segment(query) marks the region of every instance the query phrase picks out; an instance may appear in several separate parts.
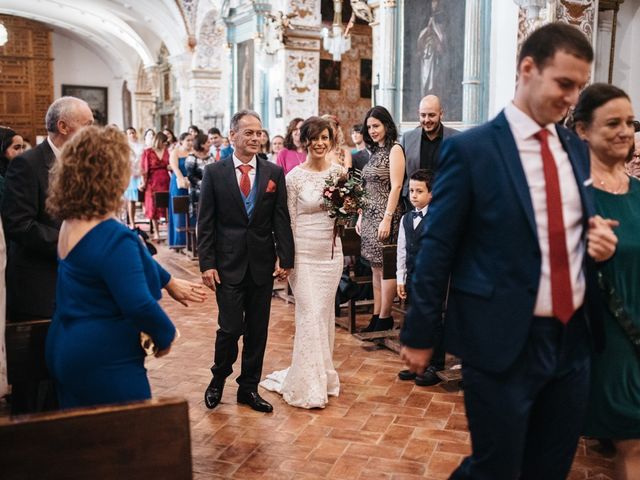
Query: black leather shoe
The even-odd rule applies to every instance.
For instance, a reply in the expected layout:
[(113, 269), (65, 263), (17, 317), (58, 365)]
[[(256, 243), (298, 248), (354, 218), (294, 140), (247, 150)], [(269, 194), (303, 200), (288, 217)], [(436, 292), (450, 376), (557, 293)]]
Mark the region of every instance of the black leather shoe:
[(368, 326), (362, 329), (361, 332), (373, 332), (379, 317), (379, 315), (378, 315), (373, 314), (369, 322)]
[(405, 370), (401, 370), (398, 374), (399, 379), (404, 381), (415, 380), (416, 378), (416, 373), (410, 371), (410, 370), (406, 369)]
[(238, 404), (245, 404), (250, 406), (254, 410), (261, 412), (269, 413), (273, 411), (272, 405), (262, 398), (260, 396), (257, 392), (250, 392), (238, 390), (237, 399)]
[(415, 384), (418, 386), (432, 386), (437, 384), (443, 381), (437, 376), (436, 369), (433, 367), (429, 366), (422, 375), (417, 375), (415, 379)]
[(224, 384), (214, 383), (213, 379), (207, 388), (205, 392), (204, 397), (205, 404), (207, 408), (212, 409), (216, 407), (220, 403), (222, 396), (223, 392)]
[(372, 331), (381, 331), (390, 330), (392, 329), (394, 325), (394, 321), (393, 317), (389, 316), (391, 317), (381, 318), (383, 317), (379, 318), (378, 319)]

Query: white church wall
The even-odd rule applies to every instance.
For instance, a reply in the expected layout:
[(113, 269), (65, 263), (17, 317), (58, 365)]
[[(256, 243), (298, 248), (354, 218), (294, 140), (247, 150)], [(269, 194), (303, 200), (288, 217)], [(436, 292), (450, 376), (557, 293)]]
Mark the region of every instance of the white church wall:
[(72, 37), (54, 31), (52, 36), (54, 91), (54, 97), (59, 98), (62, 94), (62, 84), (103, 87), (108, 87), (108, 123), (114, 123), (123, 128), (122, 93), (122, 86), (123, 78), (113, 71), (99, 55)]
[(636, 1), (627, 1), (621, 5), (618, 17), (613, 78), (613, 84), (625, 90), (629, 95), (635, 110), (636, 116), (640, 116), (640, 61), (638, 61), (638, 47), (640, 44), (640, 2)]
[(491, 46), (488, 119), (492, 118), (504, 108), (513, 97), (516, 83), (516, 65), (518, 26), (518, 6), (512, 1), (493, 1), (492, 5), (491, 26)]

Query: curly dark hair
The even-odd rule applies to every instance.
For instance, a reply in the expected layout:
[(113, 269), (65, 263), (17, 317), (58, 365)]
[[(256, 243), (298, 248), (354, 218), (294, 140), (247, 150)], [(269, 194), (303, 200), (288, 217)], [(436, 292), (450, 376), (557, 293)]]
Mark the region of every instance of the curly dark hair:
[(364, 127), (362, 133), (364, 141), (369, 149), (372, 149), (377, 146), (376, 144), (369, 135), (367, 122), (370, 117), (372, 117), (380, 121), (383, 125), (385, 129), (385, 148), (390, 149), (396, 141), (398, 137), (398, 130), (390, 113), (384, 106), (375, 106), (366, 113), (363, 123)]
[(328, 130), (329, 138), (333, 145), (334, 137), (330, 122), (324, 118), (313, 116), (305, 120), (300, 130), (300, 141), (304, 148), (308, 149), (311, 143), (311, 141), (317, 139), (325, 129)]
[(81, 219), (86, 220), (103, 217), (117, 211), (122, 203), (122, 196), (129, 182), (131, 171), (130, 161), (131, 149), (124, 133), (113, 127), (88, 126), (79, 131), (64, 147), (59, 157), (55, 162), (51, 172), (46, 208), (51, 215), (59, 219)]

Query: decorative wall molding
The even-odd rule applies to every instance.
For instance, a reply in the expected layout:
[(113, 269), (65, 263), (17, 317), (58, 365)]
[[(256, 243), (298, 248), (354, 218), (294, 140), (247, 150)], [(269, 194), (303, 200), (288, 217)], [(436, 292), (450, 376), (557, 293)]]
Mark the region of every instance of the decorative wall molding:
[(317, 115), (319, 88), (318, 76), (320, 52), (311, 52), (299, 50), (286, 50), (285, 76), (284, 107), (284, 118), (288, 118), (301, 117), (306, 118), (313, 115)]

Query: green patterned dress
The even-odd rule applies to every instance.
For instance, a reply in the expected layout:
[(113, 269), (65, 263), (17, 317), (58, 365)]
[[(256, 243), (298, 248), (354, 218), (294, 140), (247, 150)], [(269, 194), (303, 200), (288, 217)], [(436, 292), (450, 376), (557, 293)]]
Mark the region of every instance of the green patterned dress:
[[(628, 336), (607, 308), (604, 317), (606, 340), (605, 350), (593, 358), (590, 399), (585, 434), (592, 437), (616, 439), (640, 439), (640, 357), (635, 350)], [(640, 181), (631, 177), (629, 193), (618, 195), (595, 189), (596, 210), (601, 217), (617, 219), (621, 225), (614, 230), (619, 239), (615, 256), (603, 266), (603, 275), (613, 287), (622, 301), (624, 308), (636, 327), (640, 329)]]

